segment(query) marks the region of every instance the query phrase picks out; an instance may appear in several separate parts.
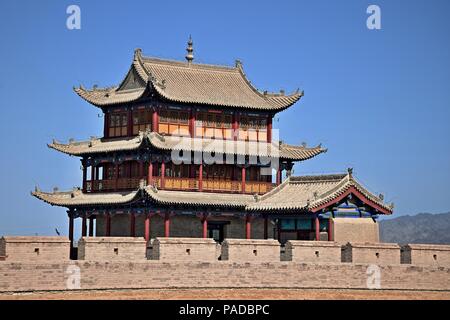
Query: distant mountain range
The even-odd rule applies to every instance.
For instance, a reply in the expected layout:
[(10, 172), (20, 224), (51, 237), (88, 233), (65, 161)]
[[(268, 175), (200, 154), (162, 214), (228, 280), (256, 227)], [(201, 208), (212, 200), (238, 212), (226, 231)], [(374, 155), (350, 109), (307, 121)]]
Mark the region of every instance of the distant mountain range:
[(401, 243), (450, 244), (450, 212), (447, 213), (437, 214), (422, 213), (411, 216), (409, 215), (401, 216), (392, 219), (380, 220), (380, 239), (382, 242)]

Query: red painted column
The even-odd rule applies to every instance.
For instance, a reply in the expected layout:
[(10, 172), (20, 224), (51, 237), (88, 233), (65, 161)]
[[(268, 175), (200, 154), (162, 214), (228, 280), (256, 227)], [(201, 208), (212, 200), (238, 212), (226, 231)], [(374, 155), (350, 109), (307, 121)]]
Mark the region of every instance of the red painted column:
[(70, 249), (70, 256), (72, 259), (72, 250), (74, 246), (73, 247), (74, 233), (74, 219), (71, 213), (69, 213), (69, 231)]
[(264, 239), (268, 239), (268, 217), (267, 214), (264, 218)]
[(203, 217), (202, 222), (203, 231), (202, 234), (204, 239), (206, 239), (208, 237), (207, 234), (207, 218), (205, 217)]
[(195, 110), (192, 108), (190, 112), (189, 127), (189, 132), (191, 137), (195, 137), (195, 125), (196, 117)]
[(272, 142), (272, 115), (270, 115), (268, 116), (267, 131), (267, 142), (270, 143)]
[(330, 217), (328, 223), (328, 241), (333, 241), (333, 221), (332, 217)]
[(279, 185), (281, 184), (281, 177), (282, 177), (281, 173), (281, 169), (279, 168), (277, 169), (276, 178), (276, 184)]
[(135, 237), (135, 215), (136, 214), (132, 213), (130, 215), (130, 235), (131, 237)]
[(105, 236), (108, 236), (109, 237), (111, 233), (111, 218), (110, 213), (107, 213), (106, 215), (105, 232)]
[(245, 193), (245, 187), (246, 175), (246, 171), (245, 167), (242, 167), (241, 172), (241, 193)]
[(239, 125), (238, 120), (239, 116), (235, 111), (233, 114), (233, 121), (232, 126), (234, 138), (235, 141), (238, 140), (238, 133)]
[(145, 222), (144, 235), (146, 241), (148, 242), (150, 239), (150, 214), (147, 214), (145, 218)]
[(203, 164), (200, 164), (199, 167), (199, 178), (198, 185), (199, 187), (198, 186), (199, 191), (202, 191), (203, 189)]
[(154, 132), (158, 132), (158, 114), (156, 108), (153, 112), (152, 117), (152, 131)]
[(89, 218), (89, 237), (93, 237), (94, 233), (94, 216), (91, 215)]
[(147, 185), (151, 185), (153, 181), (153, 164), (150, 159), (148, 170), (148, 174), (147, 181)]
[(82, 183), (83, 188), (83, 192), (86, 192), (86, 188), (87, 172), (87, 168), (85, 163), (83, 163), (82, 166), (83, 166)]
[(164, 189), (165, 185), (165, 164), (164, 159), (161, 164), (161, 189)]
[(87, 220), (86, 215), (83, 215), (82, 220), (82, 237), (86, 237), (87, 235)]
[(105, 112), (107, 113), (104, 113), (104, 137), (107, 138), (109, 137), (109, 113)]
[(249, 216), (247, 216), (246, 219), (246, 239), (251, 239), (251, 220)]
[(315, 231), (316, 241), (319, 241), (320, 239), (320, 222), (318, 217), (316, 215), (315, 222)]
[(170, 235), (170, 216), (167, 212), (164, 218), (164, 235), (165, 237), (169, 237)]

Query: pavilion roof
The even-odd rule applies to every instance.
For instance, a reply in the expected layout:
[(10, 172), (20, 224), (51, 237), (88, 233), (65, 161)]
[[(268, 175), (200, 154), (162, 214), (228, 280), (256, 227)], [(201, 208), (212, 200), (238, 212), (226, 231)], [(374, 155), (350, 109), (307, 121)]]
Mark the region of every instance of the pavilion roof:
[(370, 192), (355, 180), (349, 169), (349, 173), (345, 174), (320, 175), (291, 177), (287, 179), (279, 186), (264, 195), (257, 197), (256, 202), (248, 206), (246, 210), (255, 211), (301, 211), (316, 212), (330, 205), (334, 204), (346, 196), (351, 193), (361, 198), (362, 201), (373, 207), (383, 214), (391, 214), (393, 210), (393, 204), (389, 205), (383, 202), (382, 196), (377, 196)]
[(135, 137), (130, 138), (112, 139), (92, 139), (88, 141), (74, 142), (72, 141), (66, 144), (55, 141), (48, 145), (51, 148), (70, 155), (79, 156), (120, 151), (135, 150), (147, 144), (161, 150), (177, 150), (207, 152), (215, 151), (216, 153), (271, 157), (297, 161), (307, 160), (319, 154), (328, 151), (319, 145), (315, 147), (297, 146), (281, 143), (275, 143), (227, 140), (203, 138), (196, 138), (173, 136), (163, 136), (155, 132), (141, 132)]
[(254, 195), (201, 192), (172, 191), (164, 190), (159, 190), (152, 186), (143, 186), (137, 190), (126, 192), (96, 193), (84, 193), (79, 189), (63, 192), (56, 191), (51, 193), (41, 191), (37, 188), (31, 195), (52, 205), (66, 207), (94, 206), (97, 205), (112, 205), (129, 204), (142, 198), (143, 192), (155, 202), (164, 205), (197, 205), (213, 206), (236, 208), (243, 208), (248, 204), (254, 201)]
[[(88, 102), (99, 107), (126, 103), (140, 100), (154, 93), (166, 100), (174, 102), (213, 106), (244, 108), (257, 110), (280, 111), (287, 108), (295, 103), (303, 96), (303, 92), (297, 91), (287, 96), (282, 91), (275, 93), (262, 92), (255, 88), (247, 78), (243, 70), (242, 64), (238, 61), (234, 67), (183, 62), (142, 56), (141, 49), (135, 51), (133, 62), (125, 78), (120, 85), (114, 87), (88, 90), (82, 87), (74, 88), (75, 92)], [(132, 79), (132, 85), (127, 84)]]
[(324, 208), (337, 203), (350, 193), (361, 199), (365, 203), (375, 209), (382, 214), (391, 214), (393, 210), (393, 204), (385, 204), (380, 196), (375, 196), (354, 179), (351, 173), (343, 174), (290, 177), (278, 187), (262, 196), (239, 194), (159, 190), (152, 186), (141, 186), (138, 190), (126, 192), (96, 193), (83, 193), (80, 189), (64, 192), (55, 191), (50, 193), (41, 191), (37, 189), (31, 195), (52, 205), (67, 207), (80, 207), (85, 206), (130, 204), (141, 199), (144, 194), (157, 203), (163, 205), (209, 206), (216, 207), (240, 208), (252, 212), (268, 212), (272, 213), (279, 212), (316, 212)]

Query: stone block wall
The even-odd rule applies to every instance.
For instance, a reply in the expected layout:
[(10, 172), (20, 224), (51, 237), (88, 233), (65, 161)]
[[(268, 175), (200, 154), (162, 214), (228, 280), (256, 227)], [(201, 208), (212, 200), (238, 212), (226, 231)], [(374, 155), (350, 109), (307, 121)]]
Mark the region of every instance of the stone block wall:
[(341, 263), (341, 244), (336, 242), (320, 241), (297, 241), (289, 240), (285, 246), (285, 255), (284, 260), (302, 263), (309, 262), (315, 262), (320, 263), (324, 262)]
[(78, 244), (78, 260), (103, 261), (108, 261), (123, 260), (127, 261), (142, 260), (146, 259), (146, 242), (144, 238), (138, 237), (82, 237)]
[(280, 243), (276, 240), (259, 240), (251, 239), (253, 240), (239, 239), (227, 239), (222, 243), (221, 260), (226, 260), (234, 262), (269, 262), (280, 261)]
[(217, 247), (216, 243), (213, 239), (191, 238), (161, 238), (157, 237), (152, 243), (152, 260), (169, 261), (200, 261), (209, 262), (217, 260)]
[(406, 264), (420, 265), (435, 266), (443, 266), (450, 267), (450, 245), (442, 245), (420, 244), (408, 244), (401, 247), (401, 263)]
[(364, 263), (380, 265), (393, 265), (400, 264), (400, 247), (398, 244), (388, 243), (348, 243), (342, 247), (342, 262), (360, 263)]
[(332, 222), (333, 226), (333, 241), (344, 243), (349, 242), (370, 242), (372, 243), (379, 242), (379, 225), (371, 218), (334, 218)]
[(7, 236), (0, 238), (0, 256), (4, 257), (4, 261), (58, 261), (67, 260), (69, 256), (70, 246), (70, 242), (67, 237), (51, 236), (43, 237), (29, 236), (31, 237), (23, 236)]

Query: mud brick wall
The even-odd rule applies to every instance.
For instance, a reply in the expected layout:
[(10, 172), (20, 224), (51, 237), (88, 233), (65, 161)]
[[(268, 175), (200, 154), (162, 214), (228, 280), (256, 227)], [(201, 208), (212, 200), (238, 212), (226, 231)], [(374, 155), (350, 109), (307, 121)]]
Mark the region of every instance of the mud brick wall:
[(130, 237), (82, 237), (78, 244), (78, 260), (105, 261), (123, 260), (127, 261), (142, 260), (146, 259), (146, 243), (144, 238), (138, 237), (134, 238)]
[(297, 241), (291, 240), (286, 243), (285, 250), (285, 255), (284, 259), (287, 261), (302, 262), (300, 263), (309, 262), (326, 262), (341, 263), (341, 249), (342, 245), (336, 242), (320, 241)]
[[(73, 277), (79, 275), (80, 289), (128, 289), (151, 288), (328, 288), (332, 289), (342, 288), (367, 289), (368, 277), (367, 272), (369, 265), (363, 264), (305, 263), (284, 262), (252, 263), (219, 261), (215, 262), (165, 262), (146, 260), (140, 262), (120, 261), (80, 261), (52, 263), (13, 263), (0, 260), (0, 291), (63, 290), (68, 290), (68, 283), (73, 283)], [(391, 266), (380, 266), (380, 289), (421, 290), (450, 290), (450, 269), (445, 267), (422, 267), (398, 264)]]
[(4, 256), (6, 261), (61, 261), (67, 259), (70, 248), (70, 242), (68, 238), (64, 237), (39, 237), (33, 236), (29, 237), (23, 236), (8, 236), (0, 238), (0, 256)]
[(348, 243), (342, 247), (342, 262), (363, 263), (382, 265), (393, 265), (400, 264), (400, 247), (398, 244), (384, 243)]
[(231, 262), (271, 262), (280, 261), (280, 243), (276, 240), (261, 240), (227, 239), (222, 243), (221, 260), (227, 260)]
[(450, 245), (442, 245), (420, 244), (409, 244), (401, 247), (401, 263), (407, 263), (416, 265), (437, 266), (441, 266), (450, 267)]
[(156, 238), (152, 243), (153, 250), (151, 260), (170, 261), (200, 261), (211, 262), (217, 260), (217, 244), (213, 239), (191, 238)]
[(347, 243), (348, 242), (379, 242), (379, 225), (370, 218), (334, 218), (332, 222), (333, 226), (333, 240), (337, 242)]

